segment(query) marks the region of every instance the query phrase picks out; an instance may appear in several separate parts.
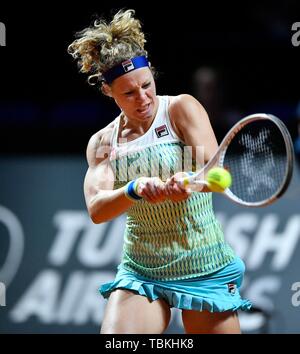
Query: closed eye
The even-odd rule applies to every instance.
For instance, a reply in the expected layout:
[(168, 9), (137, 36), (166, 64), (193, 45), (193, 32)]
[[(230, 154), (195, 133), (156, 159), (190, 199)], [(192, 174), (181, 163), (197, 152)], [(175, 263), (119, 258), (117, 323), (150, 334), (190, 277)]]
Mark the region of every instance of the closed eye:
[[(146, 89), (150, 87), (151, 86), (151, 82), (148, 82), (142, 85), (143, 90), (144, 89)], [(129, 91), (123, 93), (127, 96), (131, 96), (130, 95), (134, 94), (134, 90), (131, 90)]]
[(127, 96), (131, 96), (129, 95), (133, 94), (133, 91), (130, 91), (123, 93)]

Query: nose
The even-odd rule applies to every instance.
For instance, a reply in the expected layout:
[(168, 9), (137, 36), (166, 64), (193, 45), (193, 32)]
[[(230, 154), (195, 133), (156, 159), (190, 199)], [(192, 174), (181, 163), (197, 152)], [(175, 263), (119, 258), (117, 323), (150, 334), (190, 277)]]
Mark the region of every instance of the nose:
[(137, 94), (137, 98), (136, 96), (138, 102), (145, 102), (143, 101), (147, 100), (147, 98), (146, 91), (142, 89), (140, 89)]

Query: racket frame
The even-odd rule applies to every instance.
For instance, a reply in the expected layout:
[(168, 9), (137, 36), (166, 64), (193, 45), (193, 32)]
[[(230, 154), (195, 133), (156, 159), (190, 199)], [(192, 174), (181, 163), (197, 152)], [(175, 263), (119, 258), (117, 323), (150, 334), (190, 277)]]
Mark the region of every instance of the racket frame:
[(272, 114), (260, 113), (255, 113), (244, 118), (237, 122), (228, 132), (223, 139), (218, 149), (210, 160), (206, 164), (203, 168), (191, 175), (179, 180), (180, 183), (193, 190), (192, 185), (196, 188), (195, 190), (201, 191), (204, 185), (208, 186), (208, 184), (204, 177), (209, 170), (214, 167), (220, 167), (224, 168), (224, 161), (227, 149), (230, 143), (239, 131), (245, 126), (254, 121), (263, 120), (268, 120), (273, 122), (277, 126), (281, 133), (285, 143), (287, 158), (287, 163), (286, 172), (281, 184), (276, 193), (269, 198), (258, 202), (247, 202), (237, 197), (230, 189), (230, 187), (225, 189), (223, 193), (224, 195), (238, 204), (250, 207), (259, 207), (269, 205), (281, 197), (287, 189), (293, 174), (294, 156), (293, 143), (288, 130), (282, 121)]

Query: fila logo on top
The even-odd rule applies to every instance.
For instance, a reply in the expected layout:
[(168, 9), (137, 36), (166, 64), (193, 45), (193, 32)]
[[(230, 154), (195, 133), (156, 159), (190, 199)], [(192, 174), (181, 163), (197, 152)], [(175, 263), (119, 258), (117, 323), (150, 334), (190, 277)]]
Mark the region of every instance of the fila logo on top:
[(163, 125), (161, 126), (160, 126), (156, 128), (155, 129), (156, 134), (158, 138), (160, 138), (169, 134), (168, 130), (166, 126), (167, 125)]

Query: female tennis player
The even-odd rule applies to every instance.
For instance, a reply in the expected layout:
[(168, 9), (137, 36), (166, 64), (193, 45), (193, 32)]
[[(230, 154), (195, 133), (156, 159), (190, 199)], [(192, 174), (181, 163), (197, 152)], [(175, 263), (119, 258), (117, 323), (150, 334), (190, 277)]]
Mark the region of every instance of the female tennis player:
[(224, 240), (224, 236), (212, 209), (212, 194), (206, 187), (200, 192), (190, 192), (175, 182), (181, 176), (183, 156), (190, 150), (194, 168), (197, 161), (197, 147), (202, 146), (204, 162), (208, 161), (217, 149), (217, 142), (206, 111), (198, 101), (189, 95), (167, 96), (157, 95), (154, 77), (154, 70), (151, 66), (144, 45), (146, 41), (139, 20), (134, 17), (134, 10), (120, 10), (111, 21), (98, 20), (91, 26), (78, 33), (78, 37), (68, 48), (69, 53), (79, 61), (81, 72), (89, 74), (89, 83), (98, 84), (104, 94), (114, 100), (122, 112), (115, 120), (92, 136), (87, 146), (87, 158), (89, 166), (84, 183), (84, 190), (87, 208), (91, 218), (96, 223), (105, 222), (127, 211), (127, 218), (122, 259), (114, 281), (100, 286), (100, 293), (108, 300), (100, 333), (164, 333), (170, 321), (170, 308), (174, 307), (182, 310), (182, 319), (186, 333), (240, 333), (237, 309), (248, 310), (251, 305), (249, 301), (241, 298), (239, 292), (245, 268), (243, 263)]

